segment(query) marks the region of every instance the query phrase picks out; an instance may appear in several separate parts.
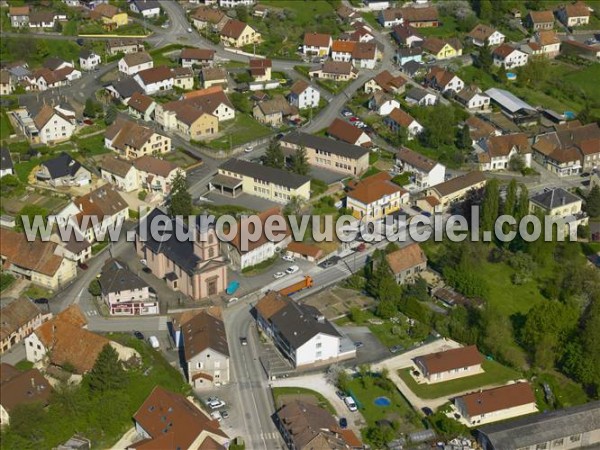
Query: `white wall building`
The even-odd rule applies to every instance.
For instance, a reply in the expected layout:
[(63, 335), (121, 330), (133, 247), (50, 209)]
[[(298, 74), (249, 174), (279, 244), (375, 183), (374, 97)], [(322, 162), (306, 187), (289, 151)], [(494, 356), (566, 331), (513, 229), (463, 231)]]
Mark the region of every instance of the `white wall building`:
[(412, 181), (416, 186), (420, 190), (445, 182), (445, 166), (410, 149), (402, 147), (396, 155), (396, 163), (403, 171), (412, 173)]

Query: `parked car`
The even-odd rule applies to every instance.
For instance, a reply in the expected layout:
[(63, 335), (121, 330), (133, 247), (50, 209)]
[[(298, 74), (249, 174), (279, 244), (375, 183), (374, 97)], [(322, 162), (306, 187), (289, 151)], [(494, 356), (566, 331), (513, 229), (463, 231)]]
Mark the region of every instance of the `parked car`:
[(347, 109), (343, 109), (341, 113), (344, 117), (348, 117), (352, 116), (352, 111), (351, 111)]
[(34, 303), (39, 304), (49, 304), (49, 300), (46, 298), (39, 298), (34, 300)]
[(345, 397), (344, 401), (346, 405), (351, 412), (354, 412), (358, 410), (357, 406), (354, 400), (351, 396), (346, 396), (348, 397)]
[(210, 413), (210, 417), (214, 420), (216, 420), (220, 422), (223, 419), (218, 411), (215, 411)]
[(345, 429), (348, 427), (348, 423), (346, 418), (345, 417), (341, 417), (339, 421), (340, 428)]
[(248, 343), (247, 338), (245, 337), (240, 337), (240, 342), (242, 346), (246, 346)]
[(294, 262), (295, 260), (295, 258), (289, 254), (287, 254), (282, 257), (282, 259), (285, 261), (290, 262)]
[(142, 268), (142, 271), (145, 273), (151, 274), (152, 272), (152, 271), (149, 267), (146, 267)]
[(140, 263), (145, 266), (147, 265), (147, 260), (145, 259), (140, 259)]
[(233, 280), (228, 285), (226, 289), (226, 293), (229, 295), (231, 295), (235, 293), (239, 287), (239, 281)]
[(136, 338), (140, 340), (144, 340), (144, 334), (139, 331), (134, 331), (133, 333)]
[(358, 117), (354, 116), (353, 116), (349, 118), (349, 121), (352, 122), (356, 122), (360, 120)]
[(148, 341), (150, 345), (153, 349), (157, 349), (160, 348), (160, 344), (158, 338), (155, 336), (150, 336), (148, 339)]
[(192, 33), (193, 32), (192, 28), (188, 28), (187, 31), (188, 33)]
[(284, 272), (278, 271), (280, 272), (276, 272), (273, 276), (275, 279), (279, 279), (285, 276), (287, 274)]
[(397, 353), (405, 348), (401, 345), (397, 345), (389, 348), (390, 352), (393, 353)]
[(219, 399), (216, 399), (211, 402), (208, 405), (211, 410), (215, 410), (223, 407), (227, 404), (223, 401)]
[(224, 410), (220, 412), (221, 418), (223, 419), (227, 419), (229, 416), (229, 414), (227, 410)]
[(245, 153), (249, 153), (253, 151), (254, 149), (253, 147), (249, 146), (245, 148), (244, 151)]
[(285, 271), (286, 273), (291, 275), (299, 271), (299, 267), (295, 265), (288, 267)]
[(282, 133), (278, 133), (275, 138), (277, 139), (275, 140), (281, 140), (284, 136), (284, 134)]
[(354, 345), (356, 349), (360, 348), (364, 346), (364, 343), (360, 341), (358, 341), (354, 343)]
[(433, 412), (431, 408), (427, 407), (424, 407), (421, 409), (425, 416), (429, 416), (433, 414)]
[(344, 400), (346, 396), (346, 395), (343, 391), (339, 390), (337, 392), (336, 390), (336, 395), (342, 400)]
[(79, 263), (78, 265), (82, 270), (86, 270), (90, 267), (87, 264), (83, 263)]
[(319, 266), (325, 269), (333, 266), (335, 263), (332, 259), (328, 259), (319, 264)]

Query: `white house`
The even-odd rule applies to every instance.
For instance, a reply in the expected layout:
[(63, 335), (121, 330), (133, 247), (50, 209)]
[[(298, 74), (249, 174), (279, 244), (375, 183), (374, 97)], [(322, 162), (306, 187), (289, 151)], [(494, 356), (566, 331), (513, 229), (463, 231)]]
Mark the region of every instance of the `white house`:
[(331, 58), (333, 61), (350, 62), (352, 59), (352, 55), (357, 43), (358, 42), (353, 41), (337, 40), (333, 40), (331, 48)]
[(424, 89), (417, 87), (413, 87), (406, 95), (405, 100), (409, 105), (428, 106), (432, 106), (436, 104), (439, 98), (434, 94)]
[(155, 0), (130, 0), (130, 10), (135, 13), (141, 14), (145, 18), (154, 18), (159, 16), (161, 11), (159, 2)]
[(481, 90), (475, 86), (471, 86), (464, 89), (457, 93), (455, 98), (469, 110), (487, 110), (490, 105), (490, 97), (487, 95), (481, 92)]
[(144, 52), (138, 52), (136, 53), (130, 53), (125, 55), (119, 60), (118, 65), (118, 70), (123, 73), (127, 75), (134, 75), (141, 71), (153, 68), (154, 64), (152, 58), (148, 53)]
[(360, 69), (360, 68), (367, 69), (374, 69), (377, 61), (377, 44), (373, 42), (357, 42), (352, 53), (352, 63), (355, 68)]
[(288, 97), (289, 103), (299, 109), (315, 108), (318, 107), (320, 100), (320, 92), (304, 80), (297, 80), (291, 88), (291, 91)]
[(457, 93), (461, 91), (464, 87), (464, 83), (463, 80), (453, 73), (437, 66), (433, 66), (425, 77), (425, 84), (443, 93), (450, 91)]
[(45, 144), (49, 143), (58, 142), (70, 139), (74, 132), (76, 127), (73, 120), (72, 120), (56, 108), (49, 105), (44, 105), (32, 119), (40, 142)]
[(490, 26), (482, 24), (478, 24), (468, 35), (469, 40), (476, 46), (482, 47), (486, 45), (490, 46), (496, 46), (504, 43), (505, 35), (504, 35), (495, 29)]
[(403, 147), (396, 153), (396, 165), (402, 168), (402, 172), (408, 172), (412, 174), (411, 180), (416, 186), (420, 190), (428, 188), (444, 182), (445, 180), (445, 166), (410, 149)]
[(424, 130), (424, 127), (407, 113), (399, 108), (394, 108), (391, 112), (384, 120), (384, 122), (394, 133), (398, 133), (402, 127), (407, 130), (408, 137), (409, 141), (419, 134)]
[(483, 358), (475, 345), (465, 347), (461, 347), (443, 351), (418, 356), (413, 360), (416, 367), (420, 373), (418, 381), (424, 381), (427, 383), (437, 383), (479, 374), (483, 373), (482, 364)]
[(520, 157), (526, 167), (531, 167), (532, 151), (531, 146), (525, 133), (507, 134), (506, 135), (494, 136), (482, 140), (475, 144), (475, 149), (479, 162), (480, 170), (485, 171), (491, 171), (505, 169), (509, 169), (510, 162), (513, 157)]
[(101, 174), (101, 178), (109, 183), (119, 190), (126, 192), (131, 192), (139, 189), (137, 169), (133, 166), (132, 162), (111, 155), (106, 157), (100, 162), (99, 166)]
[(304, 35), (303, 50), (303, 54), (308, 55), (325, 56), (329, 54), (331, 49), (332, 41), (331, 35), (327, 34), (319, 33), (307, 33)]
[(159, 92), (173, 89), (174, 81), (173, 73), (169, 67), (165, 66), (161, 66), (140, 71), (134, 76), (134, 80), (140, 85), (146, 95), (152, 95)]
[(101, 57), (93, 51), (87, 50), (82, 50), (79, 55), (79, 62), (81, 70), (90, 71), (95, 69), (100, 65), (101, 61)]
[(370, 10), (373, 11), (377, 11), (386, 9), (390, 8), (390, 1), (388, 0), (363, 0), (364, 5)]
[(394, 109), (400, 108), (400, 103), (394, 98), (387, 94), (383, 91), (375, 91), (370, 98), (368, 102), (368, 107), (379, 115), (382, 116), (386, 116), (390, 114)]
[(508, 69), (526, 65), (528, 61), (528, 54), (507, 44), (502, 44), (492, 52), (493, 60), (494, 65)]
[(288, 360), (296, 367), (321, 364), (329, 364), (356, 356), (356, 350), (353, 343), (343, 337), (337, 329), (315, 308), (306, 304), (295, 303), (288, 297), (272, 291), (256, 303), (255, 309), (258, 326), (276, 343), (277, 347)]
[(562, 23), (569, 27), (580, 26), (589, 24), (589, 21), (591, 13), (590, 9), (583, 1), (578, 1), (574, 3), (569, 3), (569, 2), (558, 9), (557, 16)]
[(385, 28), (391, 28), (395, 26), (402, 25), (404, 21), (401, 8), (392, 8), (379, 11), (377, 19), (380, 24)]

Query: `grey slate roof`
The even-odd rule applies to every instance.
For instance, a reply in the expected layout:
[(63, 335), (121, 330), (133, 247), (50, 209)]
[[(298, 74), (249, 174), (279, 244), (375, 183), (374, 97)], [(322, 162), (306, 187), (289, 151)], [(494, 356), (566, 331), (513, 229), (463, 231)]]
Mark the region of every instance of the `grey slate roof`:
[(74, 176), (81, 167), (81, 164), (77, 161), (73, 159), (70, 155), (64, 152), (60, 152), (62, 153), (57, 157), (42, 163), (42, 165), (46, 167), (52, 179), (60, 178), (66, 176)]
[(231, 159), (220, 167), (221, 169), (255, 178), (281, 186), (288, 187), (294, 189), (299, 187), (310, 181), (309, 177), (291, 173), (286, 171), (239, 159)]
[(506, 90), (497, 88), (491, 88), (484, 92), (493, 100), (503, 107), (512, 113), (522, 110), (536, 111), (536, 109), (532, 106), (520, 99), (510, 92)]
[(581, 200), (580, 198), (573, 194), (567, 191), (562, 188), (556, 188), (538, 194), (531, 197), (530, 201), (535, 203), (548, 209), (551, 209), (570, 204)]
[(113, 292), (120, 292), (126, 290), (142, 289), (149, 286), (148, 284), (135, 274), (123, 263), (117, 260), (110, 260), (103, 268), (99, 281), (103, 295), (106, 295)]
[(407, 74), (412, 75), (425, 67), (422, 63), (412, 60), (407, 62), (402, 66), (402, 68), (403, 72)]
[(128, 98), (132, 96), (136, 92), (142, 93), (144, 92), (136, 80), (132, 77), (128, 77), (121, 80), (116, 81), (112, 83), (112, 86), (119, 95), (123, 98)]
[(133, 2), (136, 6), (138, 10), (142, 11), (156, 9), (154, 8), (159, 8), (160, 6), (159, 2), (155, 0), (134, 0)]
[(13, 169), (13, 162), (9, 151), (8, 148), (0, 148), (0, 170), (4, 170)]
[(416, 101), (420, 101), (424, 98), (430, 93), (427, 91), (418, 87), (414, 87), (406, 94), (406, 98), (410, 98), (416, 100)]
[(600, 400), (573, 407), (534, 415), (497, 424), (485, 426), (477, 430), (478, 438), (481, 443), (486, 437), (491, 445), (487, 449), (502, 450), (511, 450), (530, 446), (534, 449), (537, 444), (542, 444), (556, 439), (565, 438), (582, 433), (600, 430)]
[(274, 314), (270, 319), (272, 323), (289, 344), (295, 349), (299, 348), (319, 333), (340, 337), (339, 333), (330, 322), (325, 319), (319, 321), (318, 318), (323, 317), (319, 310), (314, 307), (304, 304), (299, 304), (289, 299), (286, 306)]
[(293, 132), (282, 138), (281, 142), (285, 142), (297, 145), (325, 151), (353, 159), (357, 159), (369, 153), (369, 150), (363, 147), (349, 144), (344, 142), (322, 137), (316, 136), (301, 132)]

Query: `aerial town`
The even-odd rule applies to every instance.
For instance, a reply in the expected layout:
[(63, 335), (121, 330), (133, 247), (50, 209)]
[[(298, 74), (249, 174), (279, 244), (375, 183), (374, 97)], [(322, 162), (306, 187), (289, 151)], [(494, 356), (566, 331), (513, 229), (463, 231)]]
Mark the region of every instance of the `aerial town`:
[[(600, 448), (600, 0), (0, 0), (0, 448), (8, 450), (241, 450), (245, 449), (336, 450), (354, 449), (527, 450)], [(345, 226), (328, 230), (327, 221)]]

